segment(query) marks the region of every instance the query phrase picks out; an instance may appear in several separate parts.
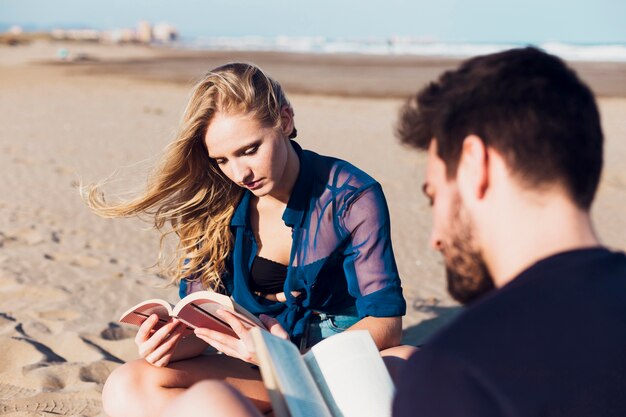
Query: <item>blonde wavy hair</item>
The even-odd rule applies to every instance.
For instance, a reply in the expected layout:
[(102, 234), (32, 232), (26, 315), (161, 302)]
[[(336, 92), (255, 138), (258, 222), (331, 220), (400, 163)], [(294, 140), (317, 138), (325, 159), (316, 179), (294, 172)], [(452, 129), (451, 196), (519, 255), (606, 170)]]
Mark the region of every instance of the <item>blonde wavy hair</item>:
[[(167, 148), (161, 163), (155, 169), (149, 178), (146, 190), (143, 194), (129, 201), (112, 204), (106, 203), (101, 185), (92, 185), (83, 189), (83, 195), (89, 207), (100, 216), (109, 218), (147, 215), (161, 234), (158, 262), (160, 272), (169, 278), (169, 284), (178, 284), (182, 278), (201, 282), (204, 288), (216, 291), (225, 291), (222, 278), (233, 243), (229, 225), (235, 209), (244, 190), (229, 180), (209, 156), (204, 139), (207, 127), (216, 111), (231, 114), (248, 114), (264, 125), (279, 128), (281, 124), (281, 111), (286, 105), (293, 115), (293, 110), (280, 84), (265, 74), (256, 66), (244, 63), (231, 63), (213, 69), (195, 86), (174, 140)], [(178, 243), (174, 252), (164, 263), (164, 243), (167, 236), (174, 233), (178, 236)], [(296, 137), (295, 127), (289, 137)]]

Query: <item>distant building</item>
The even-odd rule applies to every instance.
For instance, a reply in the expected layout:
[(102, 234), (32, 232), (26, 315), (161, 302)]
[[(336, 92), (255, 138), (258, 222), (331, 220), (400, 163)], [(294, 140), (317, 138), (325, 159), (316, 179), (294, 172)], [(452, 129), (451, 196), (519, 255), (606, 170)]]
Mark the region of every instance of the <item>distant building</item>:
[(52, 38), (56, 40), (63, 40), (86, 41), (90, 41), (95, 42), (100, 41), (100, 32), (96, 30), (90, 29), (61, 29), (57, 28), (52, 30), (51, 33)]
[[(154, 42), (163, 43), (169, 43), (178, 40), (179, 35), (177, 29), (173, 26), (167, 23), (159, 23), (153, 27), (148, 21), (142, 20), (137, 23), (136, 28), (118, 28), (109, 30), (101, 31), (90, 29), (53, 29), (50, 33), (52, 39), (57, 40), (92, 41), (98, 42), (122, 44), (123, 43), (135, 43), (150, 44)], [(10, 29), (11, 34), (20, 34), (22, 29), (17, 26), (15, 26)]]
[(22, 30), (21, 26), (14, 25), (9, 28), (8, 32), (10, 35), (17, 36), (21, 35), (23, 32), (23, 28)]
[(102, 35), (103, 40), (114, 43), (130, 43), (136, 41), (135, 30), (126, 28), (122, 28), (120, 29), (114, 29), (106, 32)]
[(151, 24), (147, 21), (143, 20), (138, 22), (137, 27), (137, 41), (141, 43), (145, 43), (147, 44), (152, 42), (153, 38), (153, 32)]
[(173, 26), (167, 23), (160, 23), (155, 25), (153, 30), (154, 40), (161, 43), (167, 43), (172, 42), (178, 40), (179, 35), (177, 29)]

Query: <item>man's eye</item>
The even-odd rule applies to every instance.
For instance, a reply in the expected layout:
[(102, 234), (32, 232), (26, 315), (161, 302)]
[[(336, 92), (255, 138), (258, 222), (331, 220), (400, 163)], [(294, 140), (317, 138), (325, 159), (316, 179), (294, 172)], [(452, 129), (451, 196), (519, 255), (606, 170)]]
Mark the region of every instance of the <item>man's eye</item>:
[(251, 155), (256, 153), (258, 149), (258, 146), (254, 146), (252, 147), (247, 149), (244, 153), (244, 155)]

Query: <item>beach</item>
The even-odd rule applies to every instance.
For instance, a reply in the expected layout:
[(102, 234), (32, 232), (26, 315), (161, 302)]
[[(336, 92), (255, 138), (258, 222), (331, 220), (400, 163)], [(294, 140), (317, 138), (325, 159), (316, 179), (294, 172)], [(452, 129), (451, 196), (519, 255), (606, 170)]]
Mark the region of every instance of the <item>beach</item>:
[[(102, 416), (100, 394), (108, 374), (121, 363), (137, 357), (133, 329), (116, 324), (121, 312), (147, 297), (177, 301), (176, 288), (162, 288), (166, 282), (153, 267), (159, 251), (159, 235), (140, 219), (102, 219), (91, 213), (80, 197), (79, 187), (108, 178), (107, 198), (128, 198), (142, 189), (150, 169), (173, 136), (193, 84), (209, 68), (233, 60), (254, 61), (283, 84), (294, 107), (298, 141), (304, 148), (345, 159), (369, 173), (382, 184), (391, 213), (393, 245), (408, 307), (404, 323), (404, 343), (418, 344), (461, 309), (447, 294), (441, 257), (427, 245), (431, 219), (427, 200), (421, 194), (425, 156), (400, 146), (393, 134), (394, 123), (405, 98), (460, 61), (451, 58), (385, 57), (264, 53), (180, 51), (129, 45), (35, 43), (17, 47), (0, 46), (0, 164), (3, 176), (0, 186), (0, 351), (0, 415), (17, 416), (45, 415)], [(605, 245), (623, 251), (626, 246), (626, 63), (584, 63), (572, 64), (597, 95), (605, 137), (605, 167), (592, 213), (598, 234)], [(68, 62), (57, 59), (58, 50), (63, 47), (71, 53)]]

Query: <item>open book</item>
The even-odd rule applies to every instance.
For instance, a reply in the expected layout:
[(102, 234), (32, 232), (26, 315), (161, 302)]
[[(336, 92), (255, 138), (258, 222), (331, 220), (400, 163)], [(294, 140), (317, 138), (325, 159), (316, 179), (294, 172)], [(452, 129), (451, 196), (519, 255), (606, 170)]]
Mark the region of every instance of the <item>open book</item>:
[(378, 350), (369, 332), (364, 330), (346, 331), (317, 343), (307, 354), (301, 355), (294, 344), (260, 329), (252, 329), (252, 335), (263, 379), (269, 394), (276, 417), (390, 417), (395, 388)]
[(265, 329), (264, 325), (258, 318), (234, 301), (231, 297), (211, 291), (197, 291), (186, 296), (175, 305), (160, 299), (152, 299), (144, 301), (134, 306), (121, 315), (120, 322), (139, 326), (152, 314), (157, 314), (160, 318), (154, 329), (157, 330), (169, 321), (171, 316), (177, 318), (187, 325), (186, 334), (192, 333), (194, 328), (206, 328), (218, 331), (237, 337), (231, 327), (216, 314), (217, 310), (222, 309), (230, 311), (248, 327), (259, 327)]

